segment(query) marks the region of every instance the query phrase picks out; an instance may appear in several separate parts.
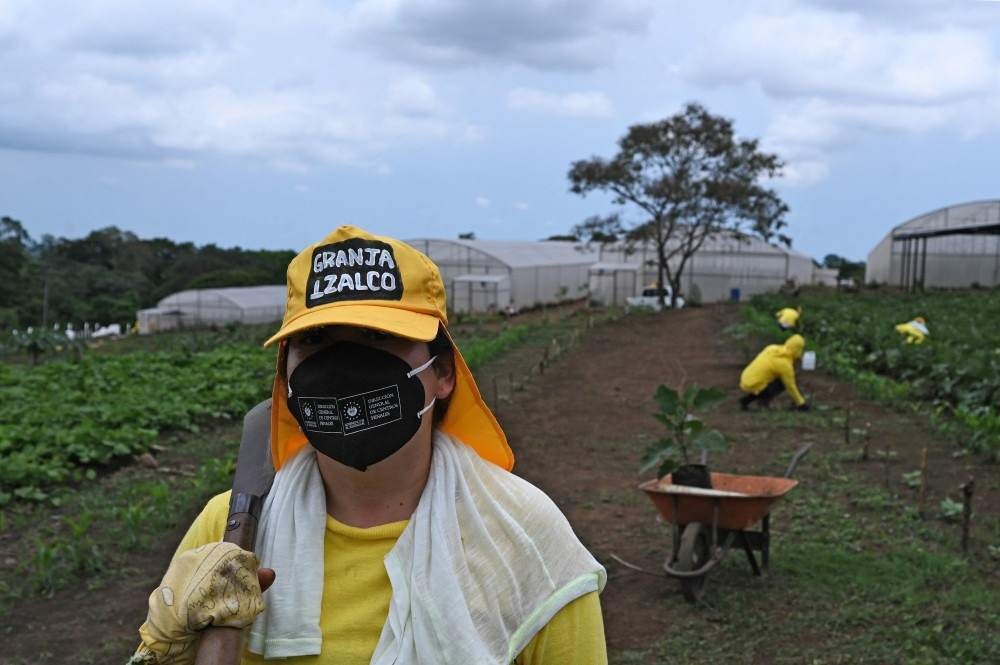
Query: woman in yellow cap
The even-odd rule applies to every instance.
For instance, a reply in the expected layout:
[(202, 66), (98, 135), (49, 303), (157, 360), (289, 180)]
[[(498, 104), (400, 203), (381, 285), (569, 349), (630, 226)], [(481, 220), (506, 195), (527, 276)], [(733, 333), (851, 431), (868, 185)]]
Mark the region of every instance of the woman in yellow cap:
[(607, 661), (599, 594), (607, 578), (604, 569), (579, 542), (561, 511), (539, 490), (510, 472), (515, 458), (498, 423), (482, 399), (472, 375), (447, 330), (444, 287), (437, 267), (423, 254), (397, 240), (344, 225), (297, 256), (288, 267), (288, 304), (280, 330), (266, 343), (279, 345), (271, 408), (271, 454), (276, 473), (261, 516), (255, 555), (220, 541), (227, 523), (229, 492), (212, 499), (185, 535), (160, 586), (151, 594), (147, 619), (140, 629), (141, 644), (131, 662), (164, 665), (193, 664), (200, 630), (210, 624), (250, 628), (241, 663), (256, 664), (278, 657), (289, 665), (375, 665), (433, 663), (437, 665), (604, 665)]
[(895, 326), (895, 331), (903, 335), (907, 344), (922, 344), (929, 335), (929, 331), (924, 318), (919, 316), (908, 322), (899, 324)]
[(796, 409), (806, 411), (810, 408), (809, 404), (799, 391), (795, 381), (794, 362), (802, 357), (806, 341), (801, 335), (795, 334), (788, 338), (783, 345), (775, 344), (766, 346), (743, 371), (740, 378), (740, 389), (746, 394), (739, 400), (742, 410), (748, 410), (751, 403), (758, 400), (765, 408), (769, 407), (772, 400), (786, 389), (793, 400)]

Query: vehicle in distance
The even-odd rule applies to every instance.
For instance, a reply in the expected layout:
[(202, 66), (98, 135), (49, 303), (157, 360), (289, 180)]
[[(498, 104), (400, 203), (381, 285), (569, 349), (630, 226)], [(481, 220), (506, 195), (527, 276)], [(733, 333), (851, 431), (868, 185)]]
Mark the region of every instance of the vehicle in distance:
[[(640, 295), (626, 298), (626, 313), (632, 309), (650, 309), (654, 311), (660, 311), (661, 307), (659, 297), (662, 292), (666, 308), (670, 308), (670, 304), (672, 291), (668, 285), (662, 289), (658, 289), (654, 287), (645, 288)], [(676, 306), (678, 308), (684, 307), (685, 302), (682, 296), (678, 296)]]

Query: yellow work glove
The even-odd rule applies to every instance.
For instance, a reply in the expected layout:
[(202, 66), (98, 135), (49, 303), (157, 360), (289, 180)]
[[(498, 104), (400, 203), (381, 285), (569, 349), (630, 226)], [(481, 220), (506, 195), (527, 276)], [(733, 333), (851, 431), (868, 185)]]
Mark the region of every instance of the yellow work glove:
[(147, 619), (139, 630), (142, 643), (128, 665), (189, 665), (195, 661), (196, 647), (201, 630), (211, 625), (246, 628), (263, 609), (262, 593), (257, 573), (259, 562), (255, 555), (231, 543), (216, 542), (180, 554), (171, 563), (159, 587), (150, 595)]

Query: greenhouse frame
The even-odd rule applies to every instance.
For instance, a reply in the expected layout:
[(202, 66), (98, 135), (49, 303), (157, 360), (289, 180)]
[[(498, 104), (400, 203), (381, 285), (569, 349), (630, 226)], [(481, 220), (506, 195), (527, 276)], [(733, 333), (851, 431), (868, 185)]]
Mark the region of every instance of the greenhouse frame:
[[(796, 251), (767, 243), (762, 239), (732, 234), (718, 234), (707, 239), (702, 247), (689, 258), (681, 277), (681, 292), (688, 299), (707, 303), (741, 298), (759, 293), (776, 291), (789, 283), (799, 286), (812, 284), (814, 276), (814, 263), (811, 257)], [(598, 251), (600, 259), (599, 265), (604, 274), (596, 279), (592, 270), (591, 289), (594, 299), (607, 305), (616, 304), (607, 294), (615, 293), (615, 288), (607, 284), (612, 280), (620, 280), (621, 276), (608, 268), (615, 265), (631, 265), (638, 273), (638, 282), (632, 296), (644, 287), (657, 285), (657, 251), (654, 243), (630, 246), (623, 243), (601, 245)], [(679, 259), (670, 260), (671, 266), (677, 266)], [(668, 242), (667, 253), (672, 247)]]
[(598, 261), (597, 251), (576, 243), (555, 241), (514, 241), (418, 238), (405, 241), (426, 255), (439, 266), (448, 297), (448, 309), (455, 312), (517, 311), (543, 305), (572, 301), (587, 297), (590, 267)]
[(143, 334), (188, 328), (210, 327), (235, 322), (247, 324), (266, 323), (281, 320), (284, 314), (288, 289), (283, 285), (265, 286), (237, 287), (186, 290), (169, 295), (158, 302), (156, 307), (137, 311), (138, 332)]
[(1000, 200), (984, 200), (953, 205), (923, 214), (893, 228), (868, 254), (865, 279), (867, 283), (889, 284), (912, 290), (925, 287), (957, 288), (1000, 285)]

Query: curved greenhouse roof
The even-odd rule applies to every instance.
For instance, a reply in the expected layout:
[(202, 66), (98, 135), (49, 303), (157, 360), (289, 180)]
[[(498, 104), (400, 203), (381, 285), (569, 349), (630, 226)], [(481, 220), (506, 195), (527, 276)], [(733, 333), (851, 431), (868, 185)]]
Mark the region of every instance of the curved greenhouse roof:
[(231, 287), (186, 290), (172, 294), (159, 301), (157, 307), (163, 309), (198, 301), (220, 300), (242, 309), (264, 307), (272, 307), (276, 305), (284, 305), (287, 294), (286, 285), (269, 285), (267, 286)]
[(976, 284), (986, 286), (1000, 285), (1000, 200), (993, 199), (963, 203), (945, 207), (922, 214), (892, 228), (869, 253), (866, 269), (866, 282), (897, 284), (906, 288), (919, 288), (925, 286), (959, 288)]
[(139, 310), (137, 317), (140, 333), (144, 334), (174, 329), (220, 325), (232, 322), (251, 324), (274, 322), (281, 319), (284, 314), (287, 293), (285, 285), (194, 289), (174, 293), (160, 300), (154, 308)]
[[(426, 255), (439, 267), (449, 298), (449, 306), (454, 312), (480, 309), (513, 310), (586, 298), (589, 267), (598, 261), (598, 252), (572, 242), (544, 241), (459, 240), (423, 238), (405, 241)], [(492, 295), (474, 293), (472, 275), (506, 275), (509, 288), (509, 298), (497, 291)], [(490, 280), (478, 280), (484, 283)]]
[(577, 243), (557, 241), (515, 241), (493, 240), (453, 240), (420, 238), (407, 240), (408, 244), (423, 252), (437, 262), (439, 256), (449, 254), (456, 256), (469, 254), (492, 258), (497, 262), (512, 268), (519, 268), (540, 266), (590, 264), (597, 260), (595, 251)]
[(947, 235), (971, 235), (1000, 233), (1000, 200), (994, 199), (964, 203), (941, 208), (915, 217), (893, 228), (891, 233), (894, 238), (913, 237), (937, 237)]

